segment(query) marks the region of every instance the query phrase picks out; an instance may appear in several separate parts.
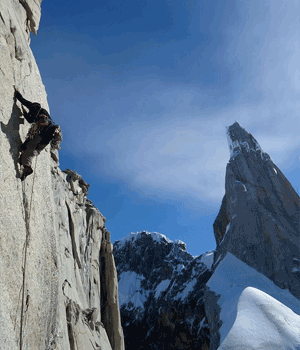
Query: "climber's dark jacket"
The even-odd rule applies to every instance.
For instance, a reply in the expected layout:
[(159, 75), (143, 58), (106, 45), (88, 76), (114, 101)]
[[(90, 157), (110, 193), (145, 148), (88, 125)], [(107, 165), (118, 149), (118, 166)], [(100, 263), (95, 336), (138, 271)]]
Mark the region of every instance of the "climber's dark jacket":
[[(42, 139), (38, 145), (37, 144), (37, 149), (40, 150), (44, 149), (50, 142), (53, 139), (55, 130), (59, 127), (52, 121), (51, 117), (47, 111), (43, 107), (42, 109), (40, 104), (36, 102), (31, 102), (27, 100), (16, 90), (15, 96), (21, 103), (29, 109), (29, 112), (24, 111), (24, 116), (26, 120), (30, 123), (37, 123), (39, 115), (43, 114), (48, 117), (47, 121), (48, 125), (39, 128), (39, 135)], [(25, 150), (30, 139), (31, 138), (27, 138), (21, 146), (21, 150)]]

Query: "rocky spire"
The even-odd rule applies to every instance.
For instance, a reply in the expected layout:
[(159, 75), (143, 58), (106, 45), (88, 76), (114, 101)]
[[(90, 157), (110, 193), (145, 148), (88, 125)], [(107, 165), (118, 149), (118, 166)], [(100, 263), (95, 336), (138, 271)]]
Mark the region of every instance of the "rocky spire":
[(227, 135), (231, 158), (235, 158), (235, 156), (243, 152), (259, 152), (263, 157), (263, 154), (267, 156), (267, 154), (263, 153), (261, 148), (255, 138), (244, 129), (240, 126), (238, 122), (235, 122), (233, 125), (227, 128)]
[(282, 288), (288, 288), (295, 296), (300, 297), (300, 255), (299, 246), (300, 240), (299, 217), (299, 197), (287, 179), (273, 162), (267, 153), (264, 153), (258, 143), (252, 135), (236, 122), (227, 129), (229, 146), (231, 154), (226, 170), (225, 193), (219, 213), (214, 223), (214, 232), (217, 245), (214, 268), (229, 251), (238, 258), (265, 275)]

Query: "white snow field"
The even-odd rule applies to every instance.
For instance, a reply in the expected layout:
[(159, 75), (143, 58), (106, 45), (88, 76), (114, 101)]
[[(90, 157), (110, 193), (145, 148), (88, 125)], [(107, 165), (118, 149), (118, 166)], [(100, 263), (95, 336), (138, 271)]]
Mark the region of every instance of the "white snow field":
[(167, 289), (170, 283), (170, 281), (171, 280), (167, 279), (162, 281), (157, 285), (155, 293), (155, 298), (157, 299), (161, 293)]
[(201, 259), (200, 261), (205, 264), (208, 269), (210, 270), (213, 263), (214, 257), (214, 251), (209, 251), (207, 252), (203, 254), (202, 253)]
[(144, 304), (146, 300), (148, 295), (144, 294), (144, 290), (141, 287), (141, 281), (144, 280), (144, 277), (135, 273), (136, 272), (128, 271), (120, 274), (119, 287), (119, 300), (120, 308), (124, 304), (131, 302), (133, 305), (133, 307), (137, 307), (144, 308)]
[(300, 350), (300, 301), (290, 294), (287, 290), (283, 290), (278, 287), (269, 279), (238, 259), (230, 253), (227, 253), (226, 257), (221, 261), (207, 285), (210, 289), (220, 296), (218, 303), (221, 309), (220, 318), (222, 322), (220, 330), (220, 350)]

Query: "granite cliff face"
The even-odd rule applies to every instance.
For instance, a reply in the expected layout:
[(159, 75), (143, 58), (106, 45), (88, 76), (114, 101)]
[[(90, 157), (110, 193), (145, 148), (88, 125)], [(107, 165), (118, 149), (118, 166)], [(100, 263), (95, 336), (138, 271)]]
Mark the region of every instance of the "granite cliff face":
[(29, 125), (22, 117), (21, 106), (14, 98), (14, 85), (27, 99), (41, 103), (44, 108), (48, 109), (45, 90), (34, 58), (29, 46), (30, 32), (37, 33), (40, 17), (40, 1), (26, 0), (3, 0), (0, 5), (0, 118), (1, 125), (0, 138), (0, 284), (0, 349), (36, 349), (79, 350), (83, 349), (124, 350), (123, 332), (120, 321), (117, 278), (109, 232), (105, 228), (105, 219), (87, 198), (88, 186), (77, 173), (69, 170), (62, 172), (59, 168), (57, 151), (51, 151), (49, 146), (42, 152), (34, 163), (36, 167), (35, 173), (27, 178), (25, 182), (20, 182), (20, 170), (18, 162), (19, 148), (26, 136)]

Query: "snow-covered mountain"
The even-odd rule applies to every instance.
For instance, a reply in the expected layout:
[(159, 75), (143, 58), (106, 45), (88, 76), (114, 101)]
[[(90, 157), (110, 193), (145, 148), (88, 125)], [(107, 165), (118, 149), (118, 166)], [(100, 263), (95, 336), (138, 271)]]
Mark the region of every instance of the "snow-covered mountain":
[(119, 286), (119, 298), (126, 348), (143, 349), (209, 349), (209, 331), (205, 316), (204, 300), (203, 299), (206, 283), (211, 276), (210, 269), (213, 262), (213, 252), (209, 252), (195, 258), (187, 252), (185, 244), (178, 240), (173, 242), (164, 235), (159, 233), (151, 233), (143, 231), (139, 233), (132, 233), (121, 240), (114, 242), (114, 255), (118, 274)]
[(273, 163), (269, 155), (263, 152), (256, 139), (236, 122), (227, 131), (231, 156), (226, 168), (225, 193), (219, 213), (213, 225), (217, 249), (194, 258), (187, 252), (185, 244), (181, 241), (172, 241), (162, 234), (145, 232), (133, 233), (114, 244), (114, 252), (119, 282), (119, 298), (126, 345), (127, 349), (136, 349), (239, 350), (243, 349), (252, 350), (264, 349), (269, 350), (300, 350), (300, 228), (299, 224), (300, 198), (278, 167)]
[(217, 244), (215, 259), (221, 261), (229, 251), (238, 258), (265, 275), (281, 288), (288, 288), (293, 295), (300, 299), (300, 223), (299, 219), (300, 209), (300, 198), (290, 183), (280, 170), (273, 162), (268, 154), (263, 151), (253, 136), (235, 122), (227, 131), (231, 156), (226, 169), (225, 192), (220, 211), (214, 223), (214, 231)]
[(300, 297), (300, 198), (289, 182), (267, 153), (263, 151), (254, 137), (236, 122), (227, 129), (231, 157), (226, 167), (225, 193), (219, 213), (214, 223), (214, 232), (217, 246), (212, 267), (212, 276), (207, 285), (205, 304), (206, 314), (210, 328), (211, 350), (222, 349), (300, 349), (299, 301)]

